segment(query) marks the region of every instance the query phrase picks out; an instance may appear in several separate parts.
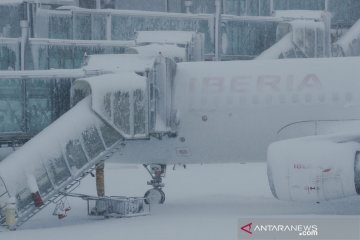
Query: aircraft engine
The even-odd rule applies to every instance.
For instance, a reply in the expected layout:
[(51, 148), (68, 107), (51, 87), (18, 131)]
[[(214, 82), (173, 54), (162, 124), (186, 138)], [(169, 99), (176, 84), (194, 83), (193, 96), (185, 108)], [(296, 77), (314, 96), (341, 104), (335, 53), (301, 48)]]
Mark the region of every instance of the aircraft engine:
[(314, 202), (325, 201), (360, 194), (360, 145), (357, 138), (347, 139), (336, 137), (320, 137), (307, 137), (276, 142), (270, 145), (268, 149), (267, 159), (268, 169), (268, 177), (271, 190), (274, 196), (280, 200), (297, 201), (310, 201)]

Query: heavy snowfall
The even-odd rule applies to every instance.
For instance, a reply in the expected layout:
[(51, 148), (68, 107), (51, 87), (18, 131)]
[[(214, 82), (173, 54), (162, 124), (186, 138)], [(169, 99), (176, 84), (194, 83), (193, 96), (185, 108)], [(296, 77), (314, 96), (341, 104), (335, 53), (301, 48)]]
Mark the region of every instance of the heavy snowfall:
[[(288, 217), (303, 219), (333, 219), (341, 224), (342, 218), (359, 216), (360, 174), (360, 84), (358, 80), (360, 59), (360, 1), (355, 0), (60, 0), (0, 0), (0, 239), (136, 239), (240, 239), (243, 233), (258, 236), (251, 224), (241, 226), (239, 218)], [(342, 239), (335, 234), (332, 239)]]
[[(155, 205), (151, 207), (151, 215), (142, 217), (113, 219), (95, 218), (87, 216), (86, 202), (80, 199), (67, 198), (71, 208), (67, 217), (61, 220), (52, 215), (55, 205), (51, 205), (17, 231), (0, 233), (4, 239), (27, 239), (30, 235), (32, 239), (46, 240), (50, 238), (55, 240), (68, 239), (109, 239), (113, 238), (134, 239), (233, 239), (237, 239), (238, 223), (239, 217), (274, 216), (291, 216), (314, 217), (318, 216), (331, 217), (338, 217), (342, 215), (358, 215), (360, 211), (357, 197), (329, 202), (318, 203), (309, 203), (287, 202), (277, 200), (272, 196), (267, 182), (266, 167), (264, 163), (250, 164), (190, 165), (185, 169), (181, 166), (176, 166), (175, 170), (169, 170), (166, 179), (166, 189), (167, 197), (165, 205)], [(109, 195), (118, 195), (141, 196), (148, 187), (143, 184), (148, 178), (146, 171), (140, 165), (124, 165), (113, 163), (108, 163), (105, 168), (106, 176), (106, 189)], [(95, 180), (89, 175), (75, 191), (95, 195)]]

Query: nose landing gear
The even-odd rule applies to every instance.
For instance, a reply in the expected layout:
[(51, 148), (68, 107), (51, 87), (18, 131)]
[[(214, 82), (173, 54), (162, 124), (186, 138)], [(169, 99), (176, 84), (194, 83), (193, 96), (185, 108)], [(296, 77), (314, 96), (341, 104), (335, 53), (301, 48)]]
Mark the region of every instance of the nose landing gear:
[(165, 177), (166, 169), (166, 165), (162, 164), (149, 164), (151, 165), (144, 164), (145, 169), (148, 171), (152, 179), (151, 180), (147, 182), (147, 184), (153, 186), (153, 188), (148, 190), (145, 194), (144, 196), (146, 205), (147, 204), (163, 204), (165, 201), (165, 194), (162, 189), (164, 187), (164, 183), (162, 183), (162, 178)]
[(149, 189), (144, 196), (146, 205), (147, 204), (163, 204), (165, 200), (165, 193), (161, 190), (163, 189), (157, 188), (152, 188), (154, 189)]

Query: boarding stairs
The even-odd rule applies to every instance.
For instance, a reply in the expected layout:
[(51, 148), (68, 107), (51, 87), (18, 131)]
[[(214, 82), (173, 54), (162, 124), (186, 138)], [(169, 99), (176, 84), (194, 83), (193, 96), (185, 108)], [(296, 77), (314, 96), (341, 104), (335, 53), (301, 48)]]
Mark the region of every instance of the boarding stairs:
[[(11, 226), (14, 230), (29, 220), (47, 206), (51, 204), (56, 204), (60, 201), (80, 185), (81, 180), (87, 176), (87, 175), (95, 170), (96, 164), (105, 161), (111, 157), (116, 152), (120, 151), (121, 147), (122, 140), (116, 143), (111, 147), (102, 152), (100, 156), (95, 160), (85, 166), (80, 172), (66, 180), (64, 182), (60, 187), (56, 188), (56, 187), (43, 198), (43, 204), (37, 208), (31, 200), (26, 206), (22, 207), (21, 212), (18, 212), (17, 221), (15, 226)], [(0, 199), (10, 196), (8, 189), (0, 194)], [(0, 225), (5, 226), (5, 216), (0, 214)], [(3, 205), (0, 209), (1, 212), (5, 212), (6, 205)], [(1, 178), (1, 182), (4, 183), (2, 179)]]
[[(76, 80), (72, 88), (72, 108), (49, 126), (0, 163), (0, 209), (0, 223), (5, 224), (5, 208), (12, 198), (16, 198), (16, 212), (17, 218), (16, 225), (10, 227), (15, 229), (26, 222), (51, 203), (55, 203), (75, 189), (83, 178), (94, 170), (96, 165), (105, 161), (124, 148), (129, 141), (140, 140), (149, 140), (151, 136), (174, 135), (173, 124), (171, 120), (170, 98), (172, 89), (175, 64), (160, 55), (154, 62), (154, 68), (147, 71), (147, 75), (143, 76), (130, 71), (103, 75)], [(103, 199), (101, 200), (110, 203), (124, 201), (119, 198)], [(134, 201), (130, 197), (127, 201)], [(132, 216), (137, 215), (133, 211)]]

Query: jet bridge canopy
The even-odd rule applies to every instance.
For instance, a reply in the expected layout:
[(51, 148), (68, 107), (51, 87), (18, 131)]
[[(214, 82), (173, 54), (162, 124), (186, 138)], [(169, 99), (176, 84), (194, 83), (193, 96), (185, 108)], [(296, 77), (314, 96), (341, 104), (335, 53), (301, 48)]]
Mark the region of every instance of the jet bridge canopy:
[[(92, 109), (104, 120), (117, 130), (125, 139), (146, 138), (148, 134), (147, 105), (146, 79), (132, 72), (122, 72), (120, 73), (102, 75), (78, 80), (75, 84), (72, 91), (72, 102), (75, 103), (85, 95), (92, 94)], [(121, 88), (118, 87), (120, 84)]]
[[(155, 58), (140, 58), (139, 56), (130, 54), (131, 55), (111, 55), (110, 57), (97, 55), (91, 57), (88, 65), (86, 66), (85, 71), (90, 72), (113, 72), (113, 73), (77, 80), (72, 89), (72, 104), (76, 104), (80, 100), (88, 95), (92, 94), (92, 106), (93, 110), (113, 127), (117, 129), (125, 139), (130, 139), (147, 138), (149, 134), (156, 133), (164, 134), (169, 133), (174, 133), (176, 130), (176, 112), (173, 107), (173, 98), (174, 78), (176, 70), (176, 63), (172, 60), (161, 55)], [(126, 86), (127, 91), (117, 88), (120, 81), (122, 86)], [(112, 62), (106, 66), (107, 62)]]

